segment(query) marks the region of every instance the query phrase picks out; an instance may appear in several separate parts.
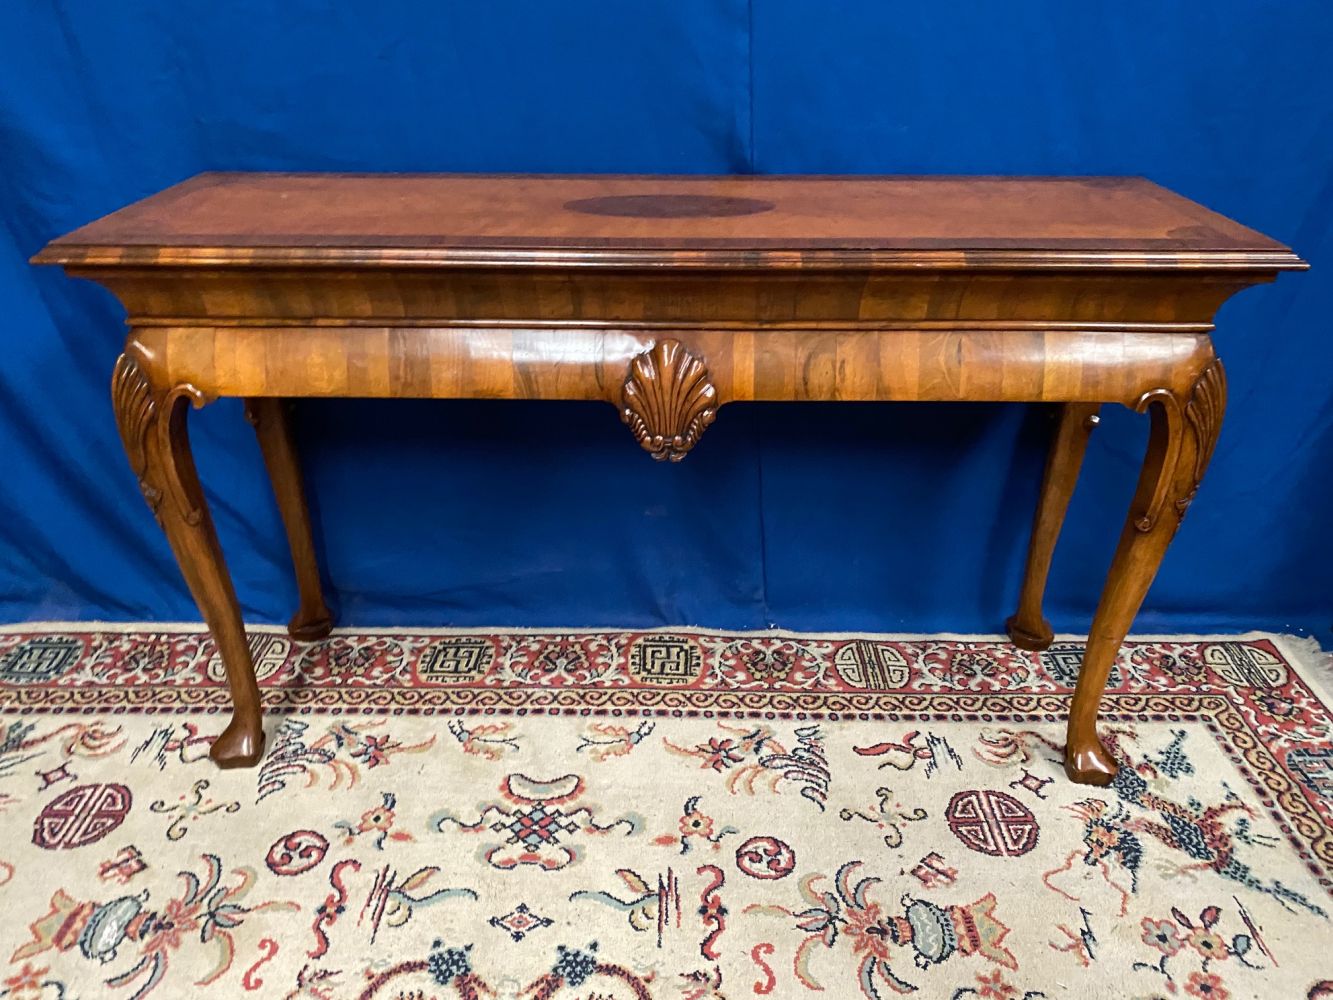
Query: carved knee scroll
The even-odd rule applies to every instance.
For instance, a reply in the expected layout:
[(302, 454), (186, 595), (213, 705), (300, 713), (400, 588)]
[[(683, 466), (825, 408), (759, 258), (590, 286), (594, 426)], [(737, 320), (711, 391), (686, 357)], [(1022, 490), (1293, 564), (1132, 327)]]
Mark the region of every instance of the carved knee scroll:
[(702, 358), (692, 353), (678, 341), (667, 338), (633, 359), (622, 392), (621, 416), (643, 448), (656, 460), (680, 461), (714, 420), (717, 406), (717, 392)]
[[(112, 379), (112, 403), (123, 444), (146, 501), (158, 520), (162, 521), (161, 505), (165, 495), (173, 503), (185, 523), (192, 526), (199, 524), (202, 518), (202, 507), (196, 493), (187, 487), (181, 473), (179, 443), (172, 441), (172, 421), (178, 419), (175, 411), (180, 402), (188, 400), (196, 409), (204, 405), (209, 399), (191, 384), (181, 384), (161, 394), (155, 392), (147, 376), (132, 356), (123, 353), (117, 358)], [(150, 449), (155, 449), (166, 459), (150, 468)]]
[[(1225, 373), (1221, 359), (1214, 359), (1196, 379), (1183, 406), (1177, 396), (1166, 390), (1156, 390), (1143, 394), (1134, 408), (1141, 413), (1156, 405), (1154, 416), (1165, 422), (1166, 433), (1160, 436), (1167, 451), (1159, 465), (1159, 472), (1147, 506), (1134, 521), (1136, 529), (1145, 533), (1153, 530), (1168, 502), (1172, 503), (1178, 520), (1183, 518), (1193, 500), (1216, 445), (1227, 396)], [(1188, 471), (1179, 468), (1186, 429), (1192, 437), (1192, 465)]]
[(1224, 368), (1220, 359), (1215, 359), (1195, 382), (1185, 409), (1185, 419), (1195, 439), (1195, 452), (1192, 475), (1192, 486), (1187, 494), (1174, 500), (1177, 511), (1182, 518), (1192, 502), (1215, 449), (1227, 400), (1227, 387)]

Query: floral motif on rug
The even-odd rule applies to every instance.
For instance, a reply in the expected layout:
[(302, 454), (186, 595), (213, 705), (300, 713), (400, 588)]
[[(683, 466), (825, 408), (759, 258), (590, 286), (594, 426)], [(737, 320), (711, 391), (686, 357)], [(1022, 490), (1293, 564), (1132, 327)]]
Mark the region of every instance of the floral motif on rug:
[(1333, 998), (1333, 717), (1304, 646), (1268, 635), (1128, 642), (1113, 671), (1101, 732), (1122, 767), (1111, 787), (1073, 786), (1061, 771), (1063, 720), (1082, 649), (1070, 641), (1030, 654), (999, 640), (706, 632), (346, 632), (306, 645), (273, 630), (254, 630), (251, 642), (267, 713), (268, 747), (257, 769), (220, 772), (206, 755), (229, 701), (209, 637), (177, 626), (122, 630), (26, 625), (0, 631), (0, 998), (270, 998), (611, 1000), (918, 996), (994, 1000), (1066, 997)]

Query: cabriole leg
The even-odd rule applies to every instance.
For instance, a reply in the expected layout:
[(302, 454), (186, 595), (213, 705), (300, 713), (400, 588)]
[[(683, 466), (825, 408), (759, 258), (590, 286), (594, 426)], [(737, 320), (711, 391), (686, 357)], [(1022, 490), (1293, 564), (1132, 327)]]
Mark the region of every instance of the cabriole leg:
[(1215, 358), (1196, 380), (1184, 400), (1165, 390), (1148, 393), (1139, 400), (1137, 410), (1151, 412), (1150, 442), (1139, 482), (1092, 625), (1068, 720), (1065, 769), (1074, 782), (1101, 785), (1110, 784), (1118, 767), (1096, 734), (1098, 707), (1112, 664), (1154, 577), (1166, 549), (1195, 494), (1215, 446), (1225, 405), (1226, 385), (1222, 363)]
[(232, 720), (214, 742), (209, 754), (221, 768), (254, 766), (262, 756), (264, 741), (259, 694), (239, 607), (199, 482), (189, 447), (186, 424), (187, 408), (203, 406), (208, 400), (192, 385), (155, 386), (132, 350), (118, 358), (112, 378), (113, 403), (122, 440), (144, 496), (165, 533), (188, 586), (208, 626), (225, 667), (233, 705)]
[(1053, 639), (1053, 633), (1041, 610), (1053, 553), (1079, 473), (1090, 434), (1098, 422), (1099, 404), (1067, 403), (1061, 406), (1056, 430), (1049, 451), (1031, 537), (1017, 613), (1006, 621), (1006, 631), (1014, 644), (1026, 650), (1039, 651), (1048, 648)]
[(299, 607), (288, 626), (289, 633), (298, 640), (312, 641), (327, 637), (332, 627), (332, 618), (324, 599), (301, 472), (296, 453), (287, 400), (255, 397), (245, 400), (245, 414), (255, 429), (287, 535), (299, 592)]

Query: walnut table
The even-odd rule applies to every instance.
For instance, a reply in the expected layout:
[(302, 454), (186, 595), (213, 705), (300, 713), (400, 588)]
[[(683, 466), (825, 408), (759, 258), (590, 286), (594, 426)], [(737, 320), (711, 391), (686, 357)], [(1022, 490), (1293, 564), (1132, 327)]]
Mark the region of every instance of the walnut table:
[(221, 396), (242, 396), (256, 430), (290, 540), (301, 600), (289, 631), (300, 640), (321, 638), (330, 629), (284, 400), (296, 397), (394, 397), (606, 400), (652, 458), (678, 461), (694, 448), (724, 403), (753, 400), (1033, 401), (1060, 404), (1017, 612), (1006, 626), (1015, 644), (1038, 651), (1053, 639), (1040, 607), (1051, 555), (1100, 403), (1118, 403), (1151, 417), (1147, 456), (1090, 633), (1068, 723), (1066, 770), (1074, 781), (1105, 784), (1117, 768), (1095, 733), (1098, 704), (1112, 663), (1214, 451), (1227, 392), (1211, 336), (1213, 314), (1234, 292), (1306, 265), (1286, 247), (1145, 180), (1129, 178), (917, 178), (207, 174), (194, 178), (55, 240), (35, 258), (109, 287), (128, 310), (129, 335), (111, 378), (114, 407), (128, 457), (221, 653), (233, 700), (233, 718), (211, 749), (219, 766), (253, 766), (263, 750), (260, 702), (239, 608), (189, 451), (186, 412)]

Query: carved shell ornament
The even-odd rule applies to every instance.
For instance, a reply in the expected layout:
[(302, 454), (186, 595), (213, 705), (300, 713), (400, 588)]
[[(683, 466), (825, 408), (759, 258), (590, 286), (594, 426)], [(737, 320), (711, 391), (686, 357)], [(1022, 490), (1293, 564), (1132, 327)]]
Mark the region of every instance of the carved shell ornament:
[(656, 460), (681, 461), (716, 417), (717, 391), (710, 379), (705, 363), (676, 340), (666, 339), (632, 359), (622, 391), (621, 416), (643, 448)]

